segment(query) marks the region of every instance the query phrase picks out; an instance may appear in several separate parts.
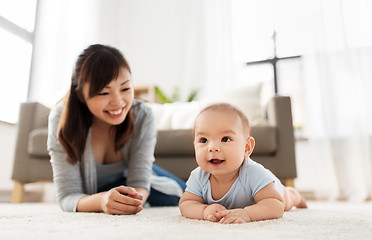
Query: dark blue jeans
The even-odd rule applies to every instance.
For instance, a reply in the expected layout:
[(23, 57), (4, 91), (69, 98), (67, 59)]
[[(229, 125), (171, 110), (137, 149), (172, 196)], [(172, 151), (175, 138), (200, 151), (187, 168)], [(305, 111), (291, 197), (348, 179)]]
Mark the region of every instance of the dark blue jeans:
[[(152, 206), (178, 206), (178, 203), (180, 198), (176, 196), (168, 195), (167, 195), (156, 190), (152, 188), (151, 187), (149, 196), (147, 202)], [(155, 165), (153, 165), (153, 170), (158, 176), (162, 176), (170, 178), (174, 180), (180, 185), (184, 192), (186, 186), (185, 182), (172, 174), (161, 168)], [(107, 191), (115, 187), (122, 185), (126, 186), (126, 178), (122, 178), (114, 183), (99, 189), (98, 188), (98, 192)]]

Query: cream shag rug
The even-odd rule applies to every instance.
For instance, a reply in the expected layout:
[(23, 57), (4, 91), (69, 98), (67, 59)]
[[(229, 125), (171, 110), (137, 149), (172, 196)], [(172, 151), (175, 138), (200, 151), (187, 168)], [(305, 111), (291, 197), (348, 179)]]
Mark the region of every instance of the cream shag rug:
[(177, 207), (153, 208), (145, 208), (140, 214), (127, 216), (109, 215), (101, 213), (70, 213), (64, 212), (55, 204), (0, 204), (0, 239), (4, 240), (13, 239), (51, 239), (55, 240), (62, 239), (87, 239), (91, 240), (98, 239), (129, 239), (133, 240), (142, 239), (149, 239), (153, 240), (160, 239), (191, 239), (196, 240), (211, 239), (215, 240), (220, 239), (226, 240), (235, 239), (333, 239), (372, 239), (372, 203), (318, 202), (308, 202), (309, 209), (295, 209), (284, 214), (283, 218), (279, 219), (247, 223), (236, 225), (225, 225), (204, 221), (187, 219), (181, 216)]

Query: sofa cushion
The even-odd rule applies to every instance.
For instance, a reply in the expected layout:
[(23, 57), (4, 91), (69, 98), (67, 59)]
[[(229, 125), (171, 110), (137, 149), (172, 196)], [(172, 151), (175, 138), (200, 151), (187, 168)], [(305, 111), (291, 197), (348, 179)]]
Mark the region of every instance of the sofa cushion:
[(194, 101), (192, 102), (179, 102), (159, 104), (157, 103), (147, 103), (152, 110), (154, 114), (155, 121), (157, 130), (184, 129), (189, 129), (193, 127), (195, 118), (203, 107), (205, 107), (202, 102), (198, 101)]
[(49, 158), (49, 155), (47, 149), (48, 127), (43, 127), (45, 128), (38, 128), (33, 130), (29, 133), (28, 140), (27, 152), (32, 156), (44, 157)]
[[(158, 135), (157, 142), (162, 143), (156, 145), (155, 152), (155, 157), (170, 156), (194, 156), (193, 139), (193, 129), (183, 129), (181, 130), (159, 130)], [(269, 125), (259, 125), (255, 126), (252, 126), (251, 135), (256, 139), (256, 145), (252, 155), (263, 155), (274, 154), (276, 151), (278, 146), (277, 143), (277, 128)]]
[[(158, 130), (157, 142), (162, 143), (155, 146), (155, 156), (194, 156), (193, 139), (193, 129), (182, 129), (178, 130)], [(251, 134), (255, 139), (256, 145), (252, 155), (261, 155), (274, 154), (277, 149), (277, 128), (269, 125), (258, 125), (256, 126), (252, 126)], [(39, 156), (49, 158), (49, 155), (47, 149), (48, 128), (38, 128), (30, 132), (28, 142), (28, 153), (32, 156)]]
[(177, 102), (160, 104), (158, 103), (147, 103), (154, 113), (155, 122), (158, 130), (167, 130), (171, 129), (175, 130), (182, 129), (188, 129), (193, 128), (194, 122), (195, 119), (201, 110), (209, 105), (214, 103), (227, 102), (239, 108), (248, 118), (251, 124), (258, 124), (264, 122), (263, 109), (261, 102), (262, 82), (252, 84), (232, 90), (202, 98), (197, 101), (187, 102)]
[(157, 144), (155, 148), (155, 157), (160, 156), (194, 156), (193, 139), (193, 129), (181, 129), (179, 130), (159, 130), (157, 137), (157, 142), (162, 144)]
[(208, 103), (207, 105), (218, 102), (226, 102), (233, 105), (239, 109), (249, 118), (250, 124), (255, 125), (263, 122), (264, 119), (263, 114), (263, 109), (261, 103), (262, 81), (254, 84), (250, 84), (246, 86), (244, 86), (213, 96), (209, 96), (208, 98), (202, 99), (202, 101)]

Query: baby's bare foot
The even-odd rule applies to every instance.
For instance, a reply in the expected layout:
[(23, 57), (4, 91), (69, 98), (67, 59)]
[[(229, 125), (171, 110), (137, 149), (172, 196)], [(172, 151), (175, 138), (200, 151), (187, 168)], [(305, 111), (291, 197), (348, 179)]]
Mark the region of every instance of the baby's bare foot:
[(290, 187), (286, 187), (286, 197), (285, 195), (286, 205), (285, 210), (288, 210), (292, 208), (292, 207), (301, 208), (307, 208), (307, 206), (305, 198), (299, 193), (297, 189)]
[(308, 208), (308, 206), (307, 206), (305, 198), (300, 195), (301, 199), (301, 200), (297, 206), (295, 207), (300, 208)]

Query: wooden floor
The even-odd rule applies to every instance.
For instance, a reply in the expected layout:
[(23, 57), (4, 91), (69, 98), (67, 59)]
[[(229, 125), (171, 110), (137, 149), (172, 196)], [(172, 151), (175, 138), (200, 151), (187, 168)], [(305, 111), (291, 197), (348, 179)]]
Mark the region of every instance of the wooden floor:
[[(24, 194), (23, 198), (25, 203), (29, 203), (44, 202), (44, 193), (40, 191), (26, 191)], [(10, 203), (11, 199), (12, 191), (10, 190), (1, 190), (0, 193), (0, 203)]]
[[(55, 191), (54, 187), (52, 183), (31, 183), (33, 184), (28, 184), (26, 185), (23, 197), (23, 202), (26, 203), (36, 203), (40, 202), (51, 203), (56, 202)], [(0, 190), (0, 203), (9, 203), (11, 202), (12, 190)]]

